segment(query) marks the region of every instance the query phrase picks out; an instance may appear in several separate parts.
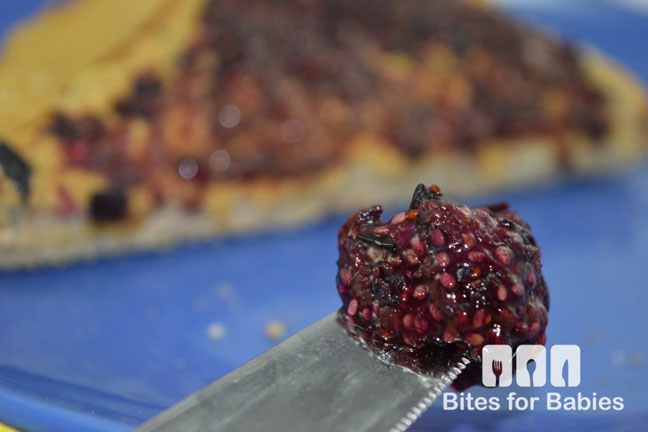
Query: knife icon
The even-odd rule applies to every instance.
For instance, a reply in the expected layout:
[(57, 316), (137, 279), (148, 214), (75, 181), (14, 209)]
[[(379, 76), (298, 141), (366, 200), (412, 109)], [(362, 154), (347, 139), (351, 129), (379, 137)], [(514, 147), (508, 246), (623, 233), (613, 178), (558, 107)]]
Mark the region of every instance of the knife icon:
[(429, 375), (421, 375), (404, 368), (386, 364), (353, 340), (337, 322), (336, 311), (161, 413), (138, 428), (139, 432), (190, 431), (278, 431), (330, 431), (343, 430), (366, 431), (404, 431), (411, 426), (468, 364), (469, 360), (464, 356), (438, 361)]

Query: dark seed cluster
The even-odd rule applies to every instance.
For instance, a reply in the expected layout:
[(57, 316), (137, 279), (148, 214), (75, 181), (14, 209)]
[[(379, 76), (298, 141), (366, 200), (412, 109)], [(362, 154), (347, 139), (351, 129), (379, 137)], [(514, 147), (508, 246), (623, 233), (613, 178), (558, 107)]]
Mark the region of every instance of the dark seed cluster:
[(527, 343), (544, 344), (549, 299), (546, 285), (541, 272), (540, 251), (526, 224), (504, 203), (474, 208), (458, 204), (444, 198), (439, 188), (420, 185), (416, 188), (409, 211), (396, 214), (388, 223), (381, 219), (382, 209), (379, 205), (359, 211), (346, 222), (339, 232), (339, 252), (337, 288), (343, 302), (341, 313), (350, 331), (374, 349), (391, 353), (391, 358), (420, 372), (426, 368), (421, 353), (428, 353), (430, 347), (449, 344), (462, 347), (479, 363), (482, 346), (489, 344), (508, 344), (514, 347)]

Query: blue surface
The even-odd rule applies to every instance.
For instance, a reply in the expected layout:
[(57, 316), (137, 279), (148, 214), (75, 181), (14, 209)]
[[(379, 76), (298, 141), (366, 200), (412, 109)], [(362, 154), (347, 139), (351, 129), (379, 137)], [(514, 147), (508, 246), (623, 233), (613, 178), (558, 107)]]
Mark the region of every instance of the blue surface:
[[(343, 219), (335, 218), (305, 228), (184, 246), (167, 252), (141, 254), (54, 269), (0, 275), (0, 420), (22, 428), (42, 430), (128, 430), (273, 345), (262, 333), (269, 319), (280, 319), (292, 334), (340, 305), (333, 283), (336, 257), (336, 232)], [(508, 199), (531, 224), (543, 251), (544, 271), (552, 296), (548, 344), (577, 343), (582, 347), (582, 393), (624, 397), (626, 409), (621, 413), (510, 412), (443, 412), (437, 405), (416, 424), (414, 430), (480, 431), (485, 430), (607, 430), (644, 430), (648, 417), (648, 367), (646, 360), (648, 285), (648, 165), (616, 178), (571, 183), (535, 191), (487, 197), (477, 201)], [(573, 39), (591, 41), (634, 69), (644, 79), (648, 77), (648, 44), (648, 17), (627, 12), (603, 2), (578, 1), (565, 12), (545, 6), (514, 8), (524, 18), (556, 27)], [(13, 0), (0, 3), (0, 32), (43, 2), (38, 0)], [(218, 341), (210, 339), (205, 330), (213, 321), (224, 325), (226, 336)], [(548, 389), (513, 389), (520, 394), (542, 394)], [(474, 395), (504, 394), (475, 388)]]

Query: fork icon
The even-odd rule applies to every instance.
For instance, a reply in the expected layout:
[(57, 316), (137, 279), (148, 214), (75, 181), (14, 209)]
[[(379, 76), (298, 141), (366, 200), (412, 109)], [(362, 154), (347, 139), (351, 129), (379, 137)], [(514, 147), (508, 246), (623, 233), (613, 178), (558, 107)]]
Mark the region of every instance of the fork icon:
[(496, 378), (496, 382), (494, 386), (499, 387), (499, 379), (503, 371), (502, 362), (499, 360), (493, 360), (492, 363), (492, 371)]

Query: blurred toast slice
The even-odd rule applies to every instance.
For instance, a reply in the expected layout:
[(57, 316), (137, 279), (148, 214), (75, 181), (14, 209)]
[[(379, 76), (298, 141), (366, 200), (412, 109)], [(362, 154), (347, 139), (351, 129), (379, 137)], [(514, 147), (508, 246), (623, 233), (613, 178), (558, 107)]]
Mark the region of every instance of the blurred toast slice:
[(0, 59), (0, 268), (25, 267), (172, 244), (197, 238), (294, 225), (377, 202), (394, 203), (406, 200), (413, 184), (440, 183), (450, 195), (468, 196), (503, 188), (516, 188), (551, 182), (569, 175), (596, 175), (632, 166), (642, 157), (646, 133), (646, 96), (643, 88), (632, 75), (591, 48), (579, 50), (558, 39), (518, 23), (481, 1), (284, 0), (280, 2), (216, 0), (81, 0), (50, 8), (16, 30)]

